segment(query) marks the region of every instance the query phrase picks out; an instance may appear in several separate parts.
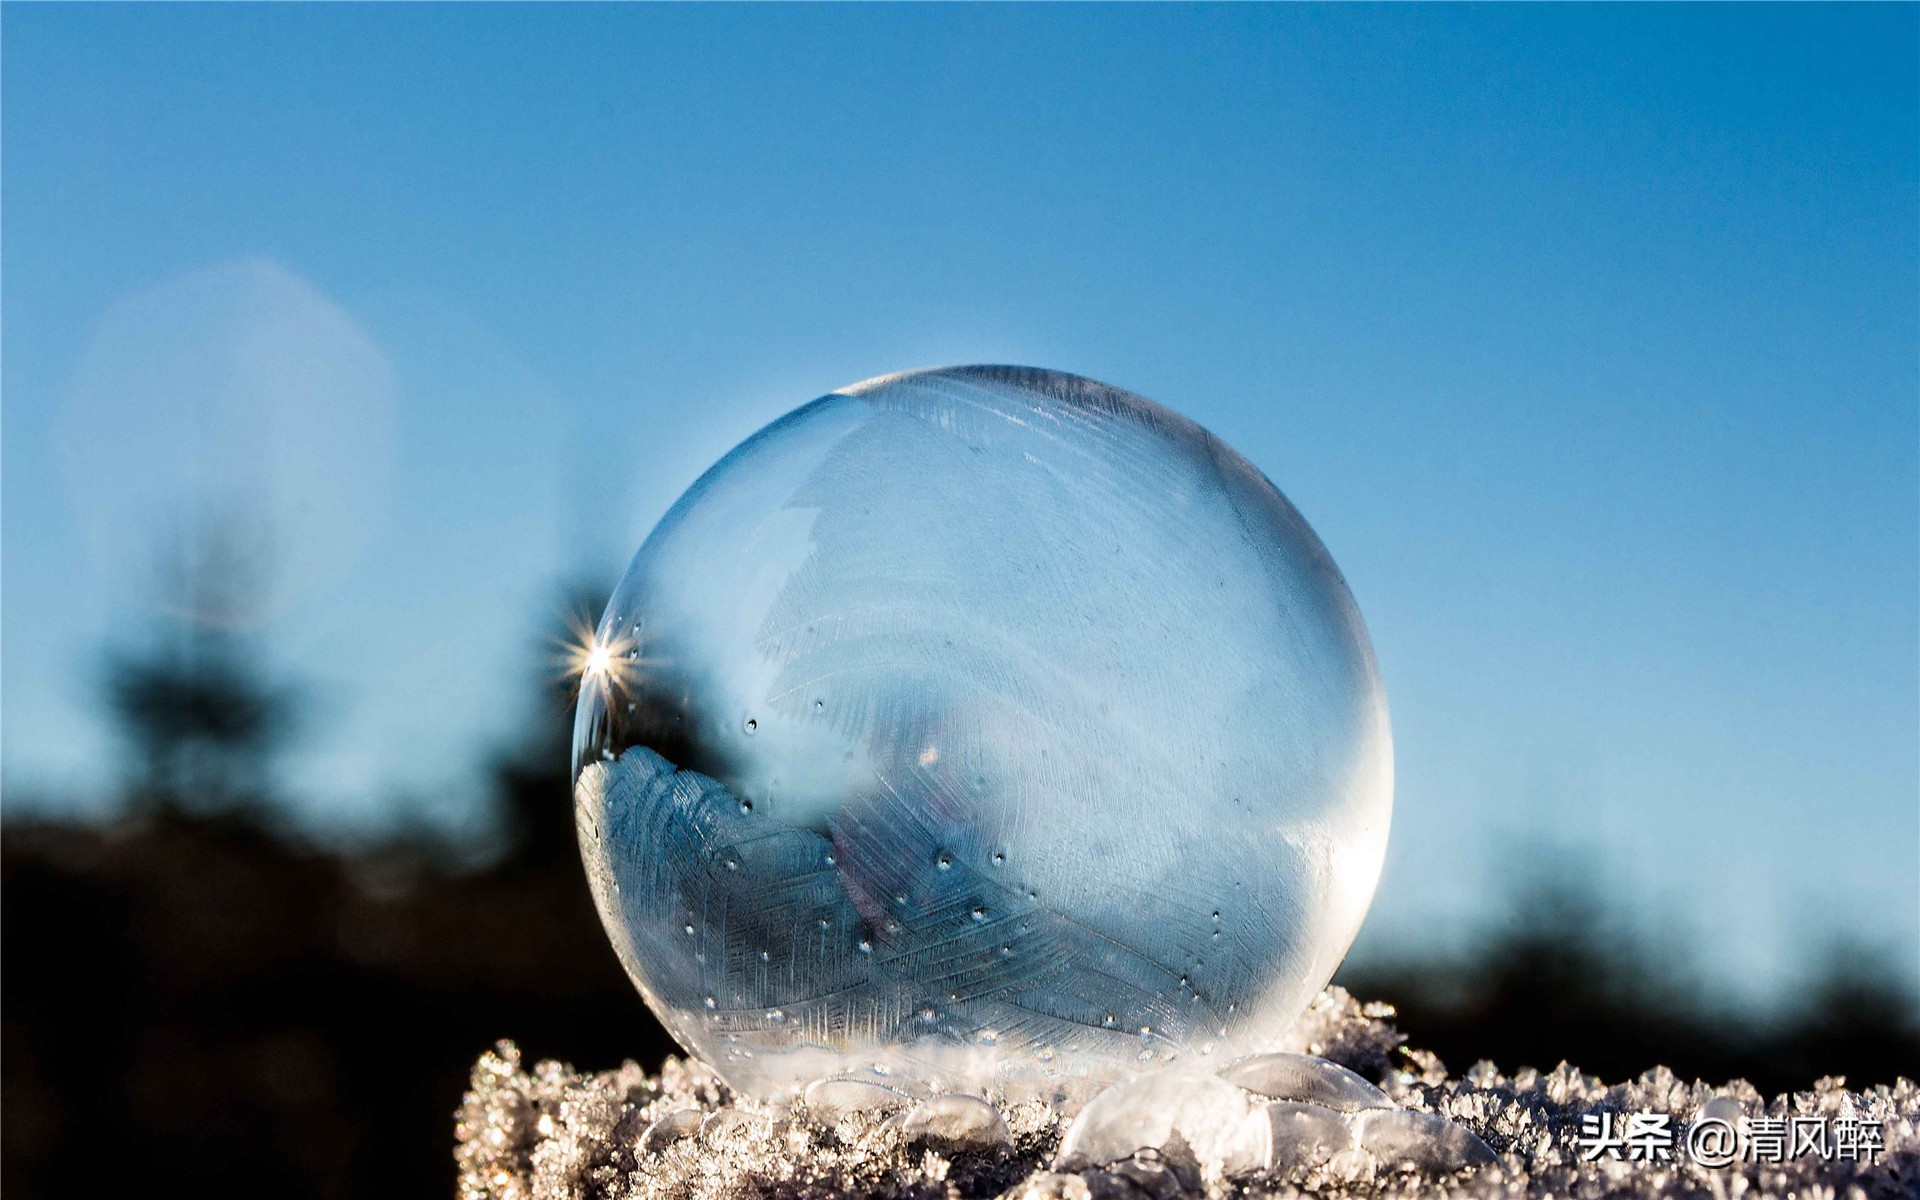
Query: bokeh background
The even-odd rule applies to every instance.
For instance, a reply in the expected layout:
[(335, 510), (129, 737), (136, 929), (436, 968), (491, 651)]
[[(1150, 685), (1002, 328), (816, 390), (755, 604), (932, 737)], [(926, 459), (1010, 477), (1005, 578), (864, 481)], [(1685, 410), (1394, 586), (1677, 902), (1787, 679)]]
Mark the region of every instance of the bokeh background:
[(1920, 1073), (1920, 14), (1906, 7), (153, 7), (8, 5), (0, 15), (2, 769), (0, 1182), (15, 1197), (95, 1194), (128, 1179), (181, 1181), (205, 1195), (424, 1195), (451, 1187), (451, 1115), (471, 1059), (497, 1037), (590, 1067), (668, 1050), (597, 929), (572, 843), (561, 647), (671, 500), (730, 445), (798, 402), (869, 375), (936, 362), (1018, 362), (1076, 371), (1144, 393), (1199, 419), (1265, 470), (1320, 530), (1368, 617), (1394, 712), (1399, 784), (1393, 843), (1375, 909), (1341, 978), (1459, 1070), (1480, 1058), (1625, 1076), (1655, 1065), (1786, 1089), (1839, 1073), (1857, 1085)]

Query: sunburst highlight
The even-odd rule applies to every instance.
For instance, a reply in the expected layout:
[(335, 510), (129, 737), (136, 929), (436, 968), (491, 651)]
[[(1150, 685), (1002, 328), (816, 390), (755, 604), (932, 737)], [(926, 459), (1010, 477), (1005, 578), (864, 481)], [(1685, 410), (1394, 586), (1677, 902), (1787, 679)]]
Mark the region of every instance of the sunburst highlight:
[(641, 662), (637, 640), (617, 635), (603, 640), (584, 617), (577, 617), (570, 625), (569, 635), (559, 640), (558, 663), (561, 677), (573, 680), (577, 689), (591, 681), (600, 683), (611, 691), (625, 690), (629, 685)]

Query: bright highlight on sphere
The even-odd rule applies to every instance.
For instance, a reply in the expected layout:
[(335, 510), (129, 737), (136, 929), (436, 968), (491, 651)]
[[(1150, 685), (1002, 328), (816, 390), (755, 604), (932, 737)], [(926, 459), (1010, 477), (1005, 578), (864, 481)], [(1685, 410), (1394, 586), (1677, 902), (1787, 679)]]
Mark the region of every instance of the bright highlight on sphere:
[(605, 675), (611, 666), (612, 658), (609, 648), (595, 641), (586, 651), (583, 674), (594, 676)]
[(817, 399), (758, 432), (707, 472), (652, 531), (615, 592), (592, 644), (623, 647), (616, 662), (584, 674), (574, 736), (576, 820), (595, 901), (626, 970), (670, 1032), (740, 1089), (763, 1097), (835, 1072), (910, 1073), (951, 1086), (1042, 1092), (1180, 1061), (1206, 1065), (1273, 1049), (1341, 960), (1370, 902), (1386, 845), (1393, 782), (1388, 714), (1362, 619), (1334, 562), (1298, 512), (1253, 466), (1202, 428), (1149, 400), (1076, 376), (1026, 368), (964, 367), (881, 377)]

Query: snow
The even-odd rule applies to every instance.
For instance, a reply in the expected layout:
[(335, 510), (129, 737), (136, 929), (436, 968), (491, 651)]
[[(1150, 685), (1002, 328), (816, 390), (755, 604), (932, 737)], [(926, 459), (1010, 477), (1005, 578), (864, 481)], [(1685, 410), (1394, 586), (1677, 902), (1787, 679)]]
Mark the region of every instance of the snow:
[[(670, 1058), (656, 1076), (628, 1063), (613, 1071), (581, 1072), (552, 1061), (528, 1066), (510, 1042), (480, 1058), (456, 1126), (461, 1200), (741, 1200), (858, 1197), (880, 1200), (1262, 1200), (1309, 1195), (1334, 1197), (1439, 1196), (1464, 1200), (1681, 1196), (1731, 1200), (1913, 1200), (1920, 1195), (1920, 1086), (1907, 1079), (1854, 1091), (1832, 1077), (1803, 1092), (1764, 1098), (1741, 1080), (1719, 1086), (1682, 1080), (1664, 1067), (1611, 1086), (1568, 1065), (1506, 1074), (1484, 1062), (1454, 1077), (1430, 1054), (1404, 1047), (1384, 1005), (1360, 1006), (1338, 988), (1328, 988), (1296, 1029), (1297, 1048), (1381, 1081), (1390, 1107), (1347, 1112), (1294, 1098), (1271, 1100), (1204, 1076), (1172, 1075), (1125, 1084), (1070, 1115), (1036, 1099), (998, 1106), (990, 1098), (910, 1095), (909, 1089), (817, 1088), (814, 1099), (768, 1105), (735, 1095), (699, 1062)], [(1665, 1113), (1678, 1131), (1701, 1117), (1796, 1116), (1879, 1122), (1886, 1145), (1875, 1163), (1831, 1161), (1809, 1153), (1780, 1164), (1696, 1165), (1677, 1140), (1673, 1162), (1585, 1161), (1578, 1143), (1583, 1115)], [(1241, 1067), (1263, 1081), (1330, 1072), (1300, 1063)], [(1126, 1120), (1092, 1122), (1104, 1105)], [(1248, 1135), (1265, 1127), (1266, 1137), (1249, 1151)], [(1209, 1127), (1209, 1119), (1240, 1122), (1232, 1129)]]

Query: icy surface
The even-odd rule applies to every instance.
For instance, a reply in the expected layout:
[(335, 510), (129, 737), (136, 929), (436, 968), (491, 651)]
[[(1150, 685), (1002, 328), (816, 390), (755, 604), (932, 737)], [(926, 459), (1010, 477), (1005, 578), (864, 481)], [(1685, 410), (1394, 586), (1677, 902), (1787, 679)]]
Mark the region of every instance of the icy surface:
[(1385, 1093), (1355, 1073), (1323, 1058), (1282, 1052), (1253, 1056), (1231, 1064), (1219, 1073), (1222, 1078), (1256, 1094), (1276, 1099), (1310, 1103), (1349, 1112), (1370, 1108), (1390, 1107), (1391, 1103)]
[(1068, 1103), (1142, 1066), (1218, 1062), (1271, 1050), (1339, 963), (1373, 895), (1390, 820), (1392, 763), (1386, 708), (1361, 616), (1330, 556), (1300, 515), (1254, 467), (1198, 426), (1146, 400), (1073, 375), (979, 366), (888, 376), (818, 399), (761, 431), (700, 478), (641, 547), (601, 622), (575, 725), (576, 819), (594, 898), (627, 971), (673, 1034), (741, 1092), (772, 1100), (823, 1076), (875, 1069), (917, 1074), (953, 1091), (1001, 1088)]
[(675, 1110), (659, 1117), (646, 1127), (637, 1143), (643, 1152), (658, 1153), (674, 1142), (683, 1138), (697, 1135), (708, 1114), (697, 1108)]
[[(1740, 1082), (1717, 1087), (1680, 1080), (1663, 1068), (1612, 1086), (1568, 1066), (1504, 1074), (1487, 1062), (1451, 1078), (1432, 1055), (1404, 1049), (1378, 1006), (1361, 1007), (1329, 988), (1293, 1035), (1298, 1047), (1381, 1079), (1395, 1108), (1346, 1114), (1296, 1102), (1263, 1102), (1248, 1092), (1250, 1111), (1280, 1131), (1284, 1114), (1305, 1112), (1291, 1141), (1276, 1138), (1273, 1165), (1235, 1176), (1209, 1178), (1189, 1150), (1176, 1145), (1106, 1164), (1055, 1168), (1071, 1117), (1038, 1100), (991, 1104), (1007, 1135), (990, 1143), (941, 1145), (905, 1133), (901, 1116), (852, 1112), (827, 1125), (807, 1118), (803, 1106), (768, 1105), (739, 1095), (699, 1064), (671, 1059), (656, 1077), (628, 1065), (614, 1072), (580, 1073), (553, 1062), (527, 1068), (510, 1044), (482, 1057), (456, 1125), (461, 1200), (909, 1200), (1256, 1200), (1307, 1195), (1347, 1198), (1428, 1195), (1473, 1200), (1591, 1200), (1673, 1196), (1740, 1200), (1910, 1200), (1920, 1193), (1920, 1088), (1908, 1080), (1849, 1092), (1840, 1079), (1823, 1080), (1807, 1091), (1767, 1098)], [(1683, 1126), (1717, 1097), (1730, 1100), (1748, 1115), (1849, 1117), (1883, 1123), (1885, 1150), (1874, 1165), (1804, 1157), (1779, 1165), (1745, 1163), (1718, 1170), (1679, 1162), (1583, 1161), (1576, 1140), (1586, 1113), (1662, 1112)], [(654, 1145), (642, 1132), (689, 1109), (714, 1128)], [(1311, 1129), (1332, 1135), (1345, 1123), (1375, 1149), (1349, 1145), (1329, 1154)], [(1497, 1163), (1472, 1167), (1473, 1142), (1453, 1142), (1450, 1128), (1488, 1148)], [(1446, 1121), (1415, 1132), (1412, 1123)]]
[(1355, 1146), (1372, 1160), (1365, 1165), (1374, 1170), (1389, 1172), (1407, 1170), (1430, 1175), (1450, 1174), (1468, 1167), (1490, 1165), (1497, 1158), (1483, 1140), (1469, 1130), (1434, 1113), (1391, 1109), (1360, 1112), (1353, 1119)]
[(1012, 1149), (1012, 1136), (1005, 1119), (994, 1106), (976, 1097), (948, 1094), (924, 1102), (905, 1115), (898, 1126), (901, 1137), (909, 1144), (926, 1143), (949, 1152), (958, 1151), (985, 1153), (1001, 1148)]
[(1186, 1161), (1212, 1178), (1242, 1174), (1259, 1166), (1263, 1155), (1259, 1131), (1249, 1123), (1250, 1104), (1247, 1092), (1215, 1076), (1160, 1071), (1111, 1086), (1092, 1100), (1065, 1129), (1055, 1167), (1072, 1170), (1108, 1166), (1149, 1150), (1155, 1160)]
[(1258, 1107), (1253, 1117), (1259, 1165), (1262, 1170), (1295, 1177), (1327, 1164), (1335, 1155), (1354, 1147), (1355, 1132), (1351, 1122), (1339, 1111), (1316, 1104), (1291, 1101), (1272, 1101)]
[(818, 1120), (830, 1122), (856, 1112), (891, 1112), (912, 1103), (912, 1097), (902, 1091), (867, 1081), (830, 1078), (813, 1082), (804, 1090), (803, 1097), (808, 1114)]

